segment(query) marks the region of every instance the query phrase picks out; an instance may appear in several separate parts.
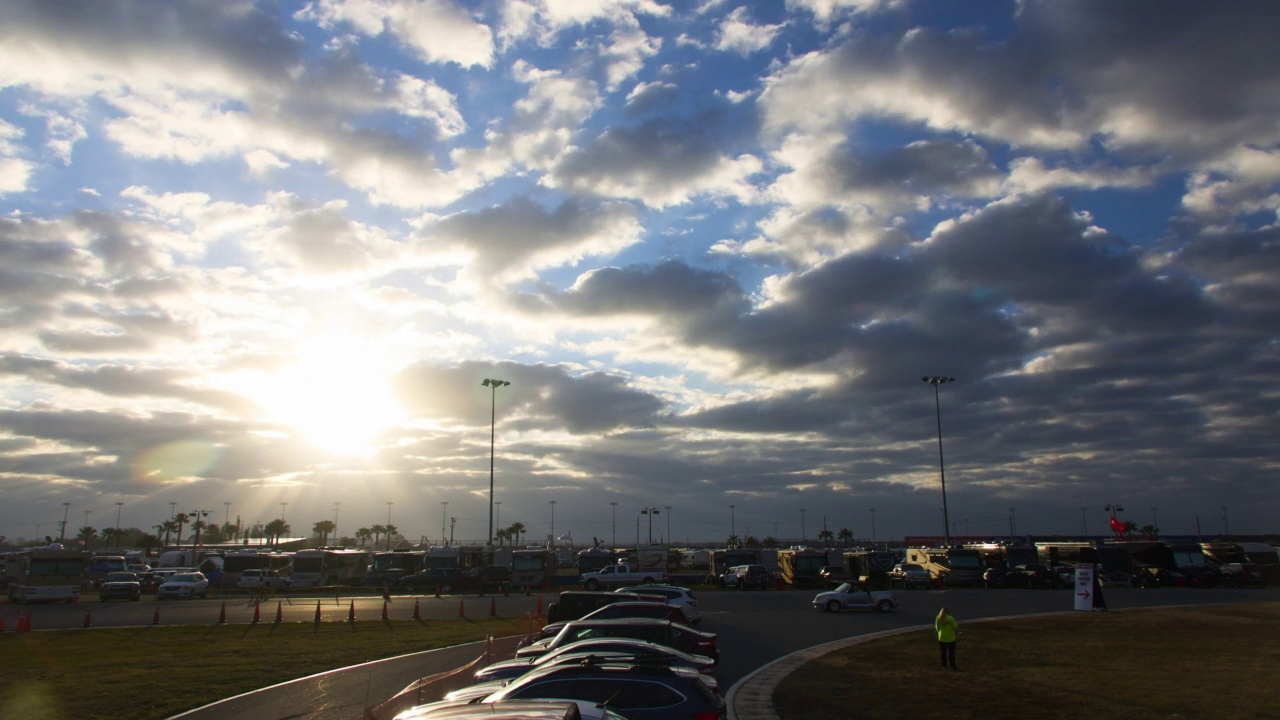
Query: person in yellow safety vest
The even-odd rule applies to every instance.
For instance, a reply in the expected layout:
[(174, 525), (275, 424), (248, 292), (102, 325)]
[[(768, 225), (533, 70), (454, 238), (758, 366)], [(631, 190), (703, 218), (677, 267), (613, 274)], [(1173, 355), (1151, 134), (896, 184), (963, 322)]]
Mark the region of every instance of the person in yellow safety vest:
[(944, 606), (935, 619), (935, 627), (937, 634), (941, 658), (942, 667), (958, 670), (956, 663), (956, 645), (958, 630), (958, 621), (953, 617)]

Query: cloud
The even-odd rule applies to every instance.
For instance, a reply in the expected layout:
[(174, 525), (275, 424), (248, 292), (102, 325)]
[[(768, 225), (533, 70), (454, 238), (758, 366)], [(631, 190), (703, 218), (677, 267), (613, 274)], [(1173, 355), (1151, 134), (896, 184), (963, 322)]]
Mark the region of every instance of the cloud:
[(374, 37), (387, 32), (422, 61), (430, 63), (456, 63), (463, 66), (491, 67), (493, 60), (493, 37), (489, 28), (475, 21), (461, 6), (447, 0), (426, 0), (421, 2), (409, 0), (317, 0), (295, 14), (296, 18), (312, 21), (327, 29), (342, 24), (349, 25), (364, 35)]
[(783, 28), (783, 25), (761, 25), (753, 24), (748, 16), (750, 10), (744, 6), (733, 9), (720, 24), (717, 32), (716, 49), (725, 52), (732, 52), (744, 56), (763, 50), (770, 46)]

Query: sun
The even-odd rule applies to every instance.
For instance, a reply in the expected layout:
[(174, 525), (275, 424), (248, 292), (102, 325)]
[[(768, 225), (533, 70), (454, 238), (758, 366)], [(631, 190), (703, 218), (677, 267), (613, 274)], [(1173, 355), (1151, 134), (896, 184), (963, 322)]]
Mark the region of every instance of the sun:
[(381, 435), (404, 419), (406, 413), (392, 391), (391, 380), (394, 371), (390, 354), (368, 338), (356, 334), (332, 333), (307, 338), (298, 345), (295, 362), (269, 374), (251, 394), (252, 398), (278, 421), (294, 430), (298, 436), (319, 449), (342, 455), (369, 455), (377, 449)]

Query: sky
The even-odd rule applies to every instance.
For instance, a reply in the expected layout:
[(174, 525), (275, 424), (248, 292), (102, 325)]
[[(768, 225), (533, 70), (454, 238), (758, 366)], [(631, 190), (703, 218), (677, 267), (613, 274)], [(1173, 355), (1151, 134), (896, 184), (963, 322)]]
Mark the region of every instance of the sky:
[(340, 534), (388, 521), (413, 541), (483, 542), (490, 520), (588, 544), (653, 541), (720, 542), (730, 535), (813, 540), (822, 528), (880, 540), (943, 533), (942, 471), (954, 535), (1105, 533), (1109, 504), (1125, 519), (1173, 534), (1266, 533), (1277, 529), (1280, 383), (1280, 12), (1269, 2), (910, 0), (349, 0), (279, 1), (0, 0), (0, 471), (0, 536), (33, 538), (80, 526), (150, 528), (182, 510), (252, 525), (283, 516), (299, 535), (336, 517)]

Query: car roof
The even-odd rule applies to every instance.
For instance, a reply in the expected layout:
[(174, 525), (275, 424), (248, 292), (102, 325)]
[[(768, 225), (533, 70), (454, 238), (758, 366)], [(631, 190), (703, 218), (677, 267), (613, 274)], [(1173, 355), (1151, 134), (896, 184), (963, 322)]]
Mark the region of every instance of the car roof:
[(558, 701), (516, 700), (485, 704), (474, 704), (467, 702), (439, 706), (433, 705), (420, 708), (418, 712), (410, 711), (396, 717), (411, 718), (429, 718), (433, 719), (483, 717), (498, 720), (580, 720), (581, 714), (577, 703), (572, 701)]

